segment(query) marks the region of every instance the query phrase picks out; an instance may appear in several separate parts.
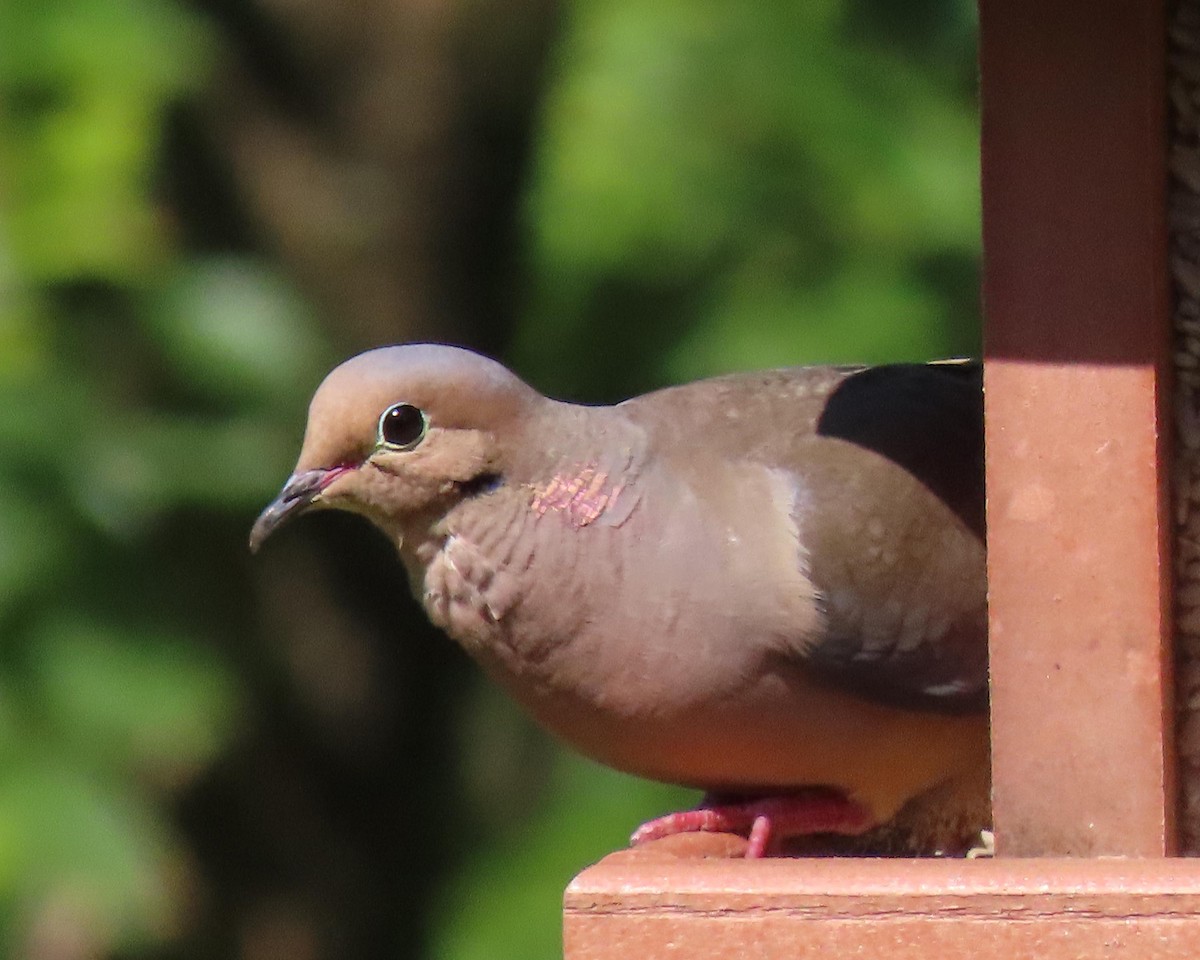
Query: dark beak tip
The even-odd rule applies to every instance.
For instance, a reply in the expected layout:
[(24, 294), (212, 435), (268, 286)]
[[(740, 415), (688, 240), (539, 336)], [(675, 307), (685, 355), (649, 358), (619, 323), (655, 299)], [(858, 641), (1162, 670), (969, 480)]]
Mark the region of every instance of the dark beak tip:
[(249, 534), (248, 543), (250, 554), (257, 554), (266, 540), (279, 524), (280, 514), (277, 507), (277, 503), (272, 503), (256, 520)]
[(248, 543), (250, 552), (255, 555), (269, 536), (286, 522), (301, 514), (316, 501), (329, 478), (329, 470), (309, 470), (292, 476), (284, 486), (278, 497), (265, 508), (256, 520), (251, 530)]
[(256, 555), (259, 551), (263, 543), (269, 534), (269, 530), (265, 531), (261, 530), (257, 520), (255, 524), (252, 528), (248, 540), (248, 545), (249, 551), (252, 555)]

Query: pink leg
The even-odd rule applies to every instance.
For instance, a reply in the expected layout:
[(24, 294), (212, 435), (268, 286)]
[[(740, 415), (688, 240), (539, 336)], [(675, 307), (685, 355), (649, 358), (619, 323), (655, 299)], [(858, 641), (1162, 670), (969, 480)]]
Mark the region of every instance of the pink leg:
[(832, 791), (815, 790), (791, 795), (763, 797), (739, 802), (712, 802), (707, 797), (697, 809), (665, 815), (643, 824), (632, 836), (631, 843), (635, 845), (674, 834), (699, 831), (741, 833), (748, 834), (747, 859), (764, 857), (774, 839), (824, 833), (858, 835), (875, 826), (873, 818), (860, 804)]
[(746, 859), (756, 859), (765, 857), (771, 840), (772, 822), (768, 816), (759, 815), (754, 821), (749, 834), (748, 843), (745, 854)]

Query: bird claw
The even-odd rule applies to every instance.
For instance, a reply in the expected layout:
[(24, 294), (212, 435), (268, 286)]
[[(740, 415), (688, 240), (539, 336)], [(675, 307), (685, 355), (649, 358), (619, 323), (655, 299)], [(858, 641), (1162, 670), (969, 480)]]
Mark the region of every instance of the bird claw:
[(691, 832), (723, 832), (747, 835), (748, 840), (745, 856), (748, 860), (766, 857), (776, 841), (789, 837), (828, 833), (851, 835), (861, 834), (876, 824), (866, 809), (851, 799), (830, 791), (812, 791), (797, 794), (759, 798), (740, 802), (715, 802), (706, 797), (699, 807), (692, 810), (672, 813), (643, 824), (631, 837), (632, 846), (675, 834)]

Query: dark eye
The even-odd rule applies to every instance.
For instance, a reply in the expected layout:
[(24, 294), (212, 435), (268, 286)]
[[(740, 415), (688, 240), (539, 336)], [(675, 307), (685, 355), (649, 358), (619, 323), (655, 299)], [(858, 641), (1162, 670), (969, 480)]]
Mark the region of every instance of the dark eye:
[(427, 428), (427, 420), (422, 410), (410, 404), (400, 403), (389, 407), (380, 418), (378, 430), (379, 441), (382, 445), (403, 450), (413, 449), (423, 438)]

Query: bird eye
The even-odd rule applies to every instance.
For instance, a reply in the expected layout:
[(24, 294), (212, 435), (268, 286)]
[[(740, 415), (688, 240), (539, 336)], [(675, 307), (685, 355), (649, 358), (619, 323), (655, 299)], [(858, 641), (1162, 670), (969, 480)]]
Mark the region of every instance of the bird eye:
[(399, 403), (388, 408), (380, 418), (378, 428), (378, 440), (381, 445), (398, 450), (410, 450), (419, 444), (425, 435), (428, 423), (424, 412), (417, 407), (406, 403)]

